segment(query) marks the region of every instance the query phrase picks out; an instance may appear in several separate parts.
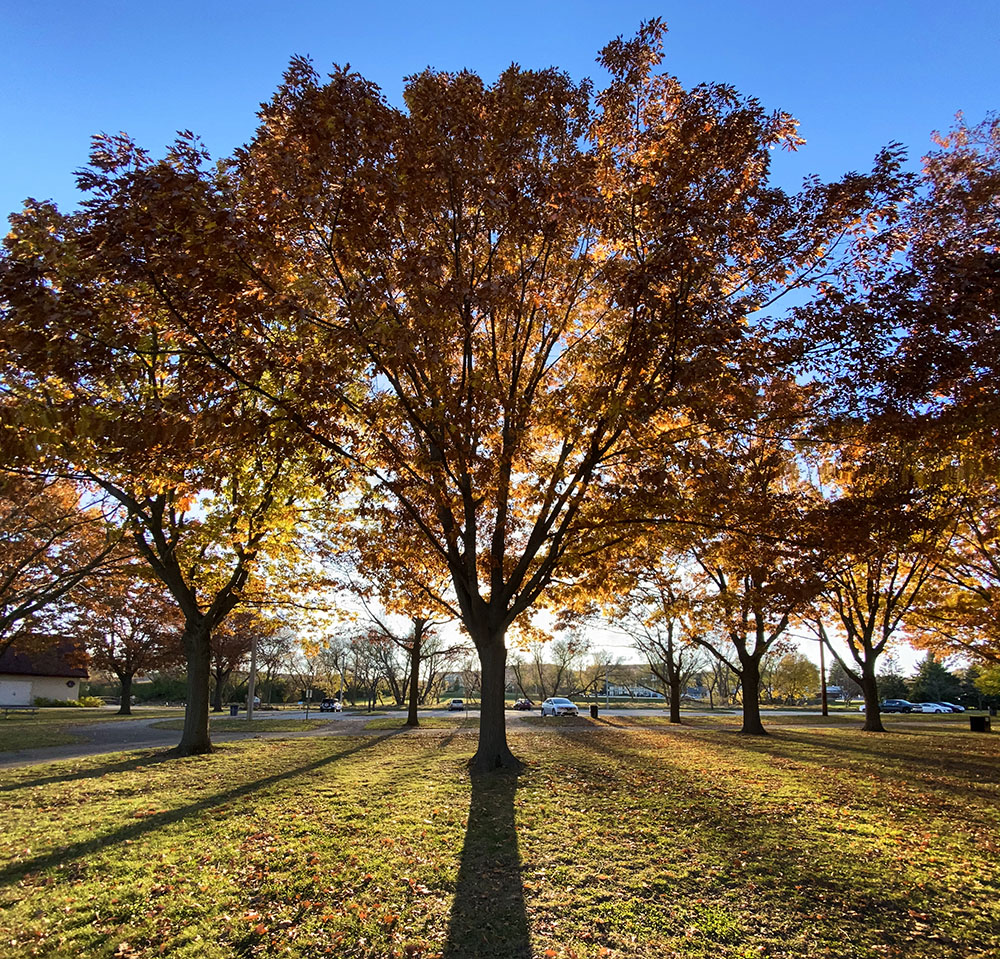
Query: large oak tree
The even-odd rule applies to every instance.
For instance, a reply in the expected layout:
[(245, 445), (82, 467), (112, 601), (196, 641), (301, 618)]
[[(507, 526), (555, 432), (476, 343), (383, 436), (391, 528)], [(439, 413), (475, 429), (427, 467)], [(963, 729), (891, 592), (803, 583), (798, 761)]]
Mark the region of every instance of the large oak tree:
[[(663, 411), (701, 405), (749, 356), (750, 318), (782, 291), (829, 269), (831, 248), (863, 223), (895, 190), (896, 157), (884, 154), (875, 173), (828, 186), (811, 181), (799, 196), (789, 196), (767, 182), (771, 148), (798, 145), (795, 122), (720, 84), (685, 90), (675, 78), (659, 72), (661, 24), (652, 21), (634, 39), (611, 42), (599, 59), (611, 79), (600, 93), (556, 70), (508, 69), (490, 86), (474, 74), (425, 72), (407, 80), (404, 110), (390, 107), (371, 83), (343, 69), (323, 80), (307, 62), (294, 60), (278, 93), (262, 110), (259, 134), (236, 158), (240, 200), (288, 257), (290, 277), (260, 269), (261, 286), (300, 306), (283, 344), (272, 326), (261, 330), (287, 389), (272, 394), (332, 456), (349, 458), (394, 495), (451, 576), (462, 621), (476, 646), (482, 666), (483, 704), (476, 767), (514, 765), (503, 731), (505, 634), (543, 595), (564, 563), (602, 520), (586, 507), (607, 466), (635, 449), (637, 435)], [(323, 372), (347, 351), (356, 358), (363, 386), (349, 395)], [(347, 444), (336, 427), (347, 414), (356, 425), (356, 439)]]
[(130, 715), (134, 677), (183, 664), (184, 652), (180, 639), (183, 623), (176, 606), (159, 582), (151, 581), (148, 569), (133, 562), (85, 589), (77, 600), (72, 618), (73, 632), (85, 642), (92, 668), (114, 674), (120, 685), (120, 715)]

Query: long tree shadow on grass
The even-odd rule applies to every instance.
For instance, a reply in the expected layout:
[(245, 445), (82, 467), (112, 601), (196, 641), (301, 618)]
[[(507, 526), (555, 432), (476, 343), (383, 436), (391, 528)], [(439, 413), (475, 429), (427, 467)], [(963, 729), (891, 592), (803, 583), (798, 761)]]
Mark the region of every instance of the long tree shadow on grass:
[(134, 820), (113, 830), (82, 841), (53, 849), (47, 853), (9, 864), (0, 870), (0, 887), (10, 884), (29, 873), (57, 866), (64, 866), (114, 845), (135, 841), (147, 834), (190, 818), (199, 816), (287, 780), (315, 772), (324, 767), (354, 754), (374, 747), (399, 733), (394, 731), (367, 740), (351, 747), (306, 764), (287, 769), (262, 779), (251, 781), (232, 789), (216, 793), (209, 797), (177, 808), (151, 814), (139, 820)]
[[(656, 848), (649, 827), (661, 821), (646, 807), (628, 832), (641, 841), (618, 851), (617, 866), (622, 870), (616, 892), (618, 900), (641, 903), (640, 910), (653, 910), (660, 889), (686, 914), (682, 924), (699, 922), (699, 908), (703, 903), (740, 916), (730, 934), (745, 946), (787, 945), (790, 926), (808, 928), (808, 936), (822, 936), (826, 942), (843, 935), (846, 923), (878, 950), (901, 941), (916, 941), (926, 933), (923, 910), (947, 913), (962, 908), (967, 899), (962, 889), (919, 890), (902, 880), (886, 883), (885, 863), (875, 855), (837, 860), (837, 839), (821, 829), (803, 829), (795, 812), (762, 804), (762, 797), (747, 796), (736, 778), (718, 778), (706, 769), (691, 769), (664, 750), (662, 764), (643, 764), (646, 783), (625, 779), (614, 787), (627, 794), (637, 789), (661, 798), (677, 821), (680, 816), (690, 830), (682, 842), (695, 846), (701, 868), (691, 871), (683, 861), (683, 875), (673, 875), (659, 858), (656, 871), (663, 876), (644, 874), (651, 860), (644, 851)], [(632, 753), (620, 738), (613, 742), (602, 736), (579, 737), (563, 727), (556, 733), (579, 751), (601, 757), (597, 764), (585, 763), (576, 767), (576, 787), (588, 776), (597, 786), (616, 761), (636, 764), (649, 757), (650, 744), (639, 744)], [(969, 946), (979, 932), (966, 921), (951, 930), (935, 929), (935, 950), (920, 954), (940, 956), (970, 955)], [(748, 920), (738, 912), (739, 899), (752, 896), (754, 919)], [(766, 751), (772, 740), (746, 740), (755, 750)], [(606, 828), (618, 835), (622, 825), (620, 819), (606, 819)], [(879, 844), (877, 835), (865, 841), (869, 852)], [(699, 933), (711, 940), (715, 934), (711, 926)], [(589, 814), (601, 816), (601, 807), (592, 805)], [(655, 788), (663, 781), (673, 789)]]
[[(928, 749), (926, 743), (907, 743), (900, 747), (898, 740), (893, 741), (896, 752), (870, 748), (863, 743), (830, 742), (781, 730), (768, 744), (747, 744), (748, 749), (770, 756), (798, 762), (806, 762), (800, 748), (813, 749), (818, 763), (822, 751), (822, 765), (827, 768), (843, 769), (846, 774), (862, 774), (897, 787), (903, 786), (936, 794), (944, 801), (955, 803), (964, 819), (977, 818), (977, 812), (992, 806), (981, 807), (985, 790), (994, 791), (1000, 780), (994, 757), (976, 757), (979, 761)], [(986, 822), (995, 821), (987, 815)]]
[[(160, 748), (155, 750), (128, 750), (130, 759), (118, 759), (125, 750), (121, 750), (111, 754), (113, 761), (104, 761), (100, 754), (73, 760), (52, 760), (52, 764), (73, 761), (88, 763), (85, 767), (69, 772), (64, 772), (25, 779), (15, 779), (10, 782), (0, 785), (0, 793), (13, 792), (32, 787), (85, 780), (119, 772), (127, 772), (175, 761)], [(25, 767), (12, 767), (7, 771), (15, 774)]]
[(516, 773), (472, 774), (472, 793), (467, 828), (447, 936), (441, 959), (530, 959), (532, 954), (523, 891), (520, 858), (514, 811), (514, 799), (518, 783)]
[[(877, 761), (898, 767), (902, 773), (922, 773), (936, 775), (944, 770), (967, 779), (991, 783), (1000, 782), (1000, 775), (994, 754), (980, 755), (970, 748), (988, 744), (964, 739), (963, 730), (934, 731), (930, 736), (956, 736), (954, 740), (944, 742), (931, 738), (894, 739), (888, 744), (884, 741), (866, 742), (859, 730), (857, 740), (849, 742), (811, 737), (797, 730), (782, 729), (779, 738), (806, 746), (810, 746), (837, 754), (851, 753), (861, 761)], [(920, 731), (904, 730), (912, 737), (920, 737)]]
[[(891, 730), (886, 734), (871, 734), (856, 730), (835, 730), (848, 736), (811, 733), (801, 727), (776, 726), (768, 739), (743, 740), (744, 747), (762, 754), (780, 756), (798, 761), (806, 761), (801, 751), (796, 751), (792, 744), (826, 754), (823, 764), (850, 768), (860, 764), (876, 763), (898, 780), (919, 783), (923, 776), (938, 776), (942, 771), (962, 777), (978, 786), (1000, 782), (995, 756), (991, 753), (981, 755), (968, 747), (968, 742), (978, 748), (988, 745), (988, 741), (961, 739), (963, 730), (934, 731), (925, 739), (920, 731), (906, 730), (907, 736), (892, 735), (900, 730)], [(690, 730), (689, 736), (706, 743), (713, 740), (713, 730), (697, 727)], [(955, 737), (946, 741), (937, 737)]]

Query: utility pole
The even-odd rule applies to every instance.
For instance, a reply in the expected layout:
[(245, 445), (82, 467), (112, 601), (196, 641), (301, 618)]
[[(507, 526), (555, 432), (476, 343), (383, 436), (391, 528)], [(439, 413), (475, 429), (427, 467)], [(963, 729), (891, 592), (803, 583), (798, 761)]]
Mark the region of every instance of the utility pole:
[(824, 641), (823, 636), (822, 624), (820, 624), (819, 637), (820, 670), (821, 690), (822, 716), (828, 716), (828, 708), (827, 689), (825, 669)]
[(255, 693), (256, 673), (257, 644), (258, 638), (256, 629), (254, 631), (252, 640), (250, 670), (248, 682), (248, 690), (247, 717), (248, 721), (253, 719)]

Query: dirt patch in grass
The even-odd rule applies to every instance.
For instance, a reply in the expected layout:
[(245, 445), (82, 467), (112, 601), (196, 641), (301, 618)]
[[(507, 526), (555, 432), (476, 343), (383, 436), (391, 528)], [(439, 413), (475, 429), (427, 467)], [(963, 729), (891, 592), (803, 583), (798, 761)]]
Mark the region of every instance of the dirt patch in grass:
[(170, 761), (153, 754), (126, 754), (6, 771), (0, 777), (0, 813), (7, 840), (0, 849), (0, 941), (11, 955), (114, 957), (374, 957), (536, 957), (540, 959), (723, 959), (829, 957), (844, 959), (994, 957), (1000, 950), (1000, 885), (995, 866), (1000, 849), (1000, 738), (938, 728), (871, 736), (834, 726), (779, 728), (769, 737), (748, 738), (714, 725), (623, 729), (581, 718), (510, 730), (509, 739), (526, 766), (523, 774), (470, 778), (466, 764), (476, 739), (463, 729), (331, 738), (253, 741), (224, 746), (209, 756)]

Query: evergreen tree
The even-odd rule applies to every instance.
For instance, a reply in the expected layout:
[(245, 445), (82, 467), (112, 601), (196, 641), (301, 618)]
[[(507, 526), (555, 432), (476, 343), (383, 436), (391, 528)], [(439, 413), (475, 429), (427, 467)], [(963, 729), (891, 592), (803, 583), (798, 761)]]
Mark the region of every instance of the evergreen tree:
[(885, 671), (877, 676), (878, 689), (882, 699), (898, 699), (907, 698), (909, 694), (906, 681), (900, 672), (898, 665), (893, 662), (888, 662)]
[(955, 702), (961, 691), (961, 680), (935, 659), (933, 653), (929, 653), (920, 664), (916, 675), (912, 680), (910, 686), (910, 698), (917, 702), (930, 701), (944, 701)]

